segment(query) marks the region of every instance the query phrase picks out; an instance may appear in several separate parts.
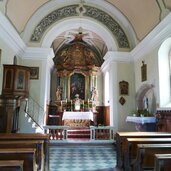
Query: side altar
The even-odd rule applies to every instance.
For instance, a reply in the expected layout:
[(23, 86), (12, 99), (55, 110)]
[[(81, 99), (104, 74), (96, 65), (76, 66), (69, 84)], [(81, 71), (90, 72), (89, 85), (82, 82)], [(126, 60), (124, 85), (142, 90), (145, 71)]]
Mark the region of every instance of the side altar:
[(156, 131), (155, 124), (156, 126), (156, 117), (150, 116), (149, 117), (145, 116), (146, 117), (142, 116), (127, 116), (126, 121), (126, 122), (130, 122), (135, 124), (135, 129), (138, 131), (150, 131), (148, 132)]

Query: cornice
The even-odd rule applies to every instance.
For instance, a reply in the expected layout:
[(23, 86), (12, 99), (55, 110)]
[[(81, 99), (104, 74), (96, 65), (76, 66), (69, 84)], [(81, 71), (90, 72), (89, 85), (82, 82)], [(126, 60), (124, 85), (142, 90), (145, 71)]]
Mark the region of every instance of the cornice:
[(102, 72), (103, 71), (107, 69), (106, 68), (110, 66), (111, 63), (116, 62), (123, 62), (128, 63), (132, 61), (131, 53), (129, 52), (116, 52), (108, 51), (104, 57), (104, 61), (105, 60), (101, 67)]
[(54, 64), (52, 58), (55, 56), (52, 48), (43, 48), (31, 47), (27, 47), (25, 50), (24, 54), (22, 56), (23, 59), (36, 60), (47, 60), (51, 66), (52, 65)]

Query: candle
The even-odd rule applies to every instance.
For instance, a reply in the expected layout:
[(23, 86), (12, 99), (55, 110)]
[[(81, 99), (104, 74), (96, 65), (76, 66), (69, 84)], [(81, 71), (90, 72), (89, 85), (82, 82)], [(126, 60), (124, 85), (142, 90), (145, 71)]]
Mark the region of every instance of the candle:
[(61, 107), (62, 105), (62, 99), (61, 101)]
[(72, 104), (72, 99), (71, 101), (71, 106)]
[(67, 97), (66, 99), (66, 104), (67, 102)]

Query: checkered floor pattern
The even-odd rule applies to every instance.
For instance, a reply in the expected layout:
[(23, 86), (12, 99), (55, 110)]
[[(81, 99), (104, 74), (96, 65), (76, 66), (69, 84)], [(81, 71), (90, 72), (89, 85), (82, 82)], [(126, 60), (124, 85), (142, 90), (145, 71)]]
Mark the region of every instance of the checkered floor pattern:
[(74, 146), (55, 146), (50, 147), (50, 171), (114, 171), (114, 168), (116, 164), (116, 153), (113, 146), (111, 145), (100, 145), (96, 146), (92, 145), (91, 146), (85, 145), (76, 145)]

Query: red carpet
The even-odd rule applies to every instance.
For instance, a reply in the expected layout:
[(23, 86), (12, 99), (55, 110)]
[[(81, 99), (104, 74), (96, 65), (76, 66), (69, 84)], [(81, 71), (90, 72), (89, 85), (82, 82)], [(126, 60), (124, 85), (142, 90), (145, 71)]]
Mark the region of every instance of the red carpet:
[(70, 128), (67, 132), (69, 140), (70, 139), (77, 139), (82, 140), (85, 139), (83, 140), (88, 139), (89, 141), (90, 137), (90, 129), (87, 127), (72, 127), (74, 128)]

